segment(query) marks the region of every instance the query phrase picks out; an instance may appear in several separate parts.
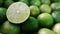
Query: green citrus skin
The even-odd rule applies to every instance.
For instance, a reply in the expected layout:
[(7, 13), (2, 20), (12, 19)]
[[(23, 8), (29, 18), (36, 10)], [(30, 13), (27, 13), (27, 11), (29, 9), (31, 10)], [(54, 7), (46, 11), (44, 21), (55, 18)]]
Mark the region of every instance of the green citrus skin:
[(1, 22), (5, 21), (6, 17), (6, 13), (7, 9), (5, 8), (0, 8), (0, 22)]
[(8, 7), (13, 3), (15, 2), (12, 0), (5, 0), (4, 2), (4, 6), (7, 8)]
[(51, 4), (50, 0), (41, 0), (41, 3), (44, 4), (50, 5)]
[(52, 30), (56, 32), (58, 34), (60, 34), (60, 23), (56, 23), (53, 27)]
[(40, 7), (41, 12), (44, 13), (51, 13), (51, 7), (50, 6), (46, 4), (42, 4)]
[(3, 23), (1, 28), (1, 32), (4, 34), (18, 34), (20, 31), (20, 27), (14, 24), (12, 24), (8, 21), (7, 21)]
[(29, 0), (20, 0), (18, 1), (23, 2), (27, 4), (28, 5), (30, 5)]
[(21, 23), (21, 28), (23, 32), (32, 32), (36, 31), (39, 27), (38, 21), (33, 17), (29, 17), (27, 21), (22, 24)]
[(60, 11), (53, 11), (52, 13), (53, 19), (54, 17), (55, 22), (60, 22)]
[(40, 6), (41, 3), (40, 0), (31, 0), (30, 3), (31, 5)]
[(43, 13), (41, 14), (37, 17), (37, 18), (39, 22), (40, 26), (48, 28), (52, 26), (53, 24), (53, 19), (51, 15), (47, 13)]
[(0, 7), (3, 3), (3, 0), (0, 0)]
[(51, 30), (46, 28), (43, 28), (39, 30), (38, 33), (39, 34), (55, 34), (57, 33)]
[(52, 3), (51, 5), (52, 9), (56, 11), (60, 11), (60, 3)]
[(30, 6), (30, 12), (31, 16), (35, 16), (35, 17), (39, 15), (40, 13), (40, 11), (38, 7), (36, 6), (32, 6), (34, 5)]

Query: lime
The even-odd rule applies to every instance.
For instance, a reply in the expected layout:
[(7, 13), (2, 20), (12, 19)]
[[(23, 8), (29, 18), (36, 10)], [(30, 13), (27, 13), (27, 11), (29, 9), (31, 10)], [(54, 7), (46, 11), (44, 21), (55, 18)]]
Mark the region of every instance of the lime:
[(52, 9), (54, 10), (57, 4), (58, 3), (52, 3), (51, 6)]
[(4, 34), (18, 34), (20, 31), (20, 27), (14, 24), (12, 24), (8, 21), (7, 21), (3, 23), (1, 28), (1, 32)]
[(30, 9), (25, 3), (21, 2), (16, 2), (11, 5), (9, 7), (6, 14), (7, 15), (7, 19), (11, 22), (17, 24), (21, 23), (27, 20), (30, 14)]
[(41, 14), (37, 17), (37, 18), (39, 22), (40, 26), (48, 28), (52, 26), (53, 22), (53, 19), (51, 15), (47, 13), (43, 13)]
[(40, 11), (38, 7), (36, 6), (32, 6), (34, 5), (30, 6), (30, 10), (31, 16), (38, 16), (40, 13)]
[(5, 0), (4, 2), (4, 6), (7, 7), (8, 7), (13, 3), (15, 2), (12, 0)]
[(40, 6), (41, 3), (40, 0), (31, 0), (30, 3), (31, 5)]
[(42, 4), (40, 7), (41, 12), (44, 13), (51, 13), (51, 7), (50, 6), (46, 4)]
[(56, 23), (53, 28), (53, 32), (54, 31), (58, 34), (60, 34), (60, 23)]
[(50, 3), (50, 0), (41, 0), (41, 3), (44, 4), (50, 5), (51, 1)]
[(59, 11), (60, 9), (60, 3), (52, 3), (51, 6), (53, 10)]
[(3, 22), (6, 18), (6, 13), (7, 9), (5, 8), (1, 8), (0, 6), (0, 22)]
[(46, 28), (43, 28), (39, 30), (38, 33), (39, 34), (57, 34), (55, 32), (51, 30)]
[(28, 33), (32, 32), (35, 32), (39, 27), (39, 25), (37, 19), (36, 19), (33, 17), (29, 17), (27, 21), (22, 24), (21, 23), (21, 28), (23, 32), (30, 32)]
[(3, 0), (0, 0), (0, 7), (3, 3)]
[(53, 11), (52, 13), (53, 19), (54, 17), (55, 22), (60, 22), (60, 11)]
[(28, 6), (29, 4), (29, 0), (20, 0), (18, 1), (23, 2), (27, 4)]

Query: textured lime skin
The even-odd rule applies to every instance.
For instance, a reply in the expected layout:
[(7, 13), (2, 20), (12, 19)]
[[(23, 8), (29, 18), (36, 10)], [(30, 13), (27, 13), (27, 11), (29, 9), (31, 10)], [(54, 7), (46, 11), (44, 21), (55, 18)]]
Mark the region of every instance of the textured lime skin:
[(57, 33), (51, 30), (46, 28), (43, 28), (39, 30), (38, 33), (39, 34), (55, 34)]
[(15, 2), (12, 0), (5, 0), (4, 2), (4, 6), (7, 8), (8, 7), (13, 3)]
[(21, 28), (23, 32), (32, 32), (36, 31), (39, 27), (38, 22), (34, 17), (29, 17), (28, 20), (21, 25)]
[(5, 8), (0, 8), (0, 22), (1, 22), (5, 21), (6, 17), (6, 13), (7, 9)]
[(53, 28), (53, 32), (54, 31), (58, 34), (60, 34), (60, 23), (56, 23), (53, 27), (52, 30)]
[(40, 11), (38, 7), (36, 6), (32, 6), (34, 5), (30, 6), (30, 12), (31, 16), (35, 16), (35, 17), (39, 15), (40, 13)]
[(20, 0), (18, 1), (23, 2), (27, 4), (28, 5), (30, 5), (29, 0)]
[(50, 0), (41, 0), (41, 3), (44, 4), (50, 5), (51, 4)]
[(51, 7), (50, 6), (46, 4), (42, 4), (40, 7), (41, 12), (44, 13), (51, 13)]
[(60, 11), (55, 11), (51, 13), (53, 14), (52, 15), (54, 19), (56, 22), (60, 22)]
[(49, 28), (50, 27), (51, 27), (53, 23), (53, 19), (51, 15), (47, 13), (44, 13), (40, 14), (37, 18), (39, 22), (40, 26)]
[(30, 4), (32, 5), (39, 6), (40, 6), (41, 3), (40, 0), (31, 0)]
[(14, 24), (12, 24), (8, 21), (7, 21), (3, 23), (1, 28), (1, 32), (4, 34), (18, 34), (20, 31), (20, 27)]
[(0, 7), (3, 3), (3, 0), (0, 0)]

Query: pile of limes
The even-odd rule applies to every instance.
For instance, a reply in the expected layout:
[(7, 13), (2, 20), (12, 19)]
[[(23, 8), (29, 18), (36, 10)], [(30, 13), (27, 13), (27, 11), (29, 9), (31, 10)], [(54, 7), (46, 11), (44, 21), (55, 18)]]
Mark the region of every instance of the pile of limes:
[(0, 0), (0, 34), (60, 34), (60, 0)]

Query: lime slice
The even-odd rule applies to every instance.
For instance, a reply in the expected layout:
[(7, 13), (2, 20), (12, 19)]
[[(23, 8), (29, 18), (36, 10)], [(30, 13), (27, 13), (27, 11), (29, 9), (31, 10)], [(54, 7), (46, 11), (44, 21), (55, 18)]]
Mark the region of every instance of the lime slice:
[(7, 19), (11, 22), (17, 24), (21, 23), (27, 20), (30, 14), (30, 9), (29, 8), (25, 3), (21, 2), (16, 2), (11, 5), (9, 7), (6, 14), (7, 15)]

